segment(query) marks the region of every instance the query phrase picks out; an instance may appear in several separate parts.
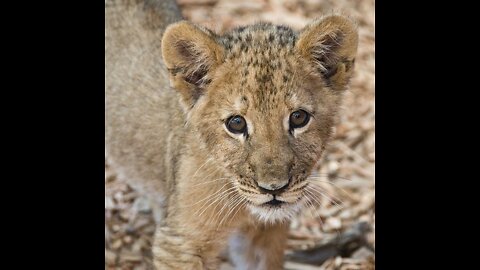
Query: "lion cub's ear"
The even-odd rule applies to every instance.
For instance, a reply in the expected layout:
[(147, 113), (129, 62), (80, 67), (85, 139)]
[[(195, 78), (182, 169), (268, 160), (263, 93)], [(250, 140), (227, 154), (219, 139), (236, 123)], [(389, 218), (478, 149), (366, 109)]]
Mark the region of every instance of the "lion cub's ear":
[(214, 33), (204, 28), (196, 26), (186, 21), (182, 21), (168, 26), (162, 38), (162, 52), (164, 61), (170, 73), (171, 85), (182, 95), (185, 105), (190, 108), (194, 105), (197, 100), (203, 93), (205, 87), (211, 80), (210, 74), (222, 61), (224, 52), (222, 47), (214, 40)]
[(348, 19), (342, 16), (336, 15), (332, 15), (319, 19), (306, 26), (301, 32), (296, 46), (296, 50), (313, 64), (329, 86), (336, 90), (341, 90), (345, 89), (352, 74), (354, 62), (357, 50), (358, 40), (358, 33), (355, 25)]

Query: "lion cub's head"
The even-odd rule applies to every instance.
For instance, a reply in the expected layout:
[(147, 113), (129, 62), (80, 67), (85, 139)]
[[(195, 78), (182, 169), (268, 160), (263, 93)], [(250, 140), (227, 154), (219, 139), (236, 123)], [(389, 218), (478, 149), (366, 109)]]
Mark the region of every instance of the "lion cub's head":
[(352, 22), (341, 16), (333, 15), (314, 21), (298, 33), (287, 27), (264, 23), (238, 28), (221, 36), (185, 21), (174, 24), (167, 28), (162, 41), (162, 46), (164, 61), (170, 72), (172, 85), (180, 94), (187, 118), (187, 122), (198, 135), (198, 141), (223, 168), (252, 213), (264, 220), (273, 221), (289, 218), (304, 203), (306, 179), (320, 157), (331, 134), (335, 116), (343, 93), (347, 86), (352, 73), (358, 38), (356, 29)]

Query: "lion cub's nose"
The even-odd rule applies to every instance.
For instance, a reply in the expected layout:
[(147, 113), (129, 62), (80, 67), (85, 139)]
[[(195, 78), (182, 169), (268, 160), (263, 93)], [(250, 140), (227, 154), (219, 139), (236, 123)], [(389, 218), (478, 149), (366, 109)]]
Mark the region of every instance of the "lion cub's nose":
[(282, 192), (287, 188), (289, 182), (290, 181), (286, 180), (282, 182), (277, 182), (271, 183), (267, 182), (267, 183), (259, 181), (258, 183), (257, 181), (257, 185), (259, 189), (262, 193), (268, 193), (274, 195), (280, 194)]

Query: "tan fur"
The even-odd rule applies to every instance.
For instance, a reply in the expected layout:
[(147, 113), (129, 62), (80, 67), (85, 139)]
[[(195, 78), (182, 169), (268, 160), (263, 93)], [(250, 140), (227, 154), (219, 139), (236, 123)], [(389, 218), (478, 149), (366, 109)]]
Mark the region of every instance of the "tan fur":
[[(106, 91), (106, 147), (109, 158), (121, 176), (153, 199), (157, 209), (157, 228), (153, 245), (154, 263), (158, 269), (217, 269), (218, 256), (230, 237), (243, 239), (243, 243), (235, 245), (234, 261), (239, 265), (247, 265), (247, 269), (281, 269), (288, 221), (305, 203), (304, 192), (308, 177), (330, 137), (341, 98), (351, 76), (358, 39), (356, 29), (348, 19), (335, 15), (316, 20), (300, 32), (296, 32), (287, 27), (262, 23), (233, 30), (222, 35), (184, 21), (165, 26), (181, 19), (177, 6), (171, 1), (109, 1), (105, 5), (106, 23), (105, 87)], [(288, 130), (288, 117), (294, 110), (304, 109), (313, 115), (306, 128), (293, 131)], [(225, 128), (225, 121), (232, 115), (241, 115), (247, 120), (248, 136), (232, 134)], [(264, 193), (257, 186), (277, 188), (288, 182), (287, 188), (276, 197), (285, 202), (280, 208), (262, 205), (274, 196)]]
[(231, 258), (238, 270), (283, 269), (283, 262), (285, 246), (288, 230), (288, 223), (272, 224), (250, 224), (248, 223), (234, 232), (229, 243)]

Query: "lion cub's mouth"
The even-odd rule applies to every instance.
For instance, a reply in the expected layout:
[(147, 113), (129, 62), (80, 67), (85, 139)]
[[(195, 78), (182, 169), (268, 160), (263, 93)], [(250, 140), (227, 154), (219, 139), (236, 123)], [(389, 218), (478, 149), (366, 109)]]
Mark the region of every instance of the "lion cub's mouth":
[(291, 220), (298, 212), (301, 208), (300, 200), (293, 203), (281, 200), (281, 199), (274, 198), (266, 202), (259, 204), (247, 204), (248, 207), (251, 213), (255, 216), (261, 221), (270, 223), (275, 222), (282, 222), (287, 220)]
[(279, 200), (278, 200), (275, 198), (273, 198), (273, 199), (263, 204), (266, 205), (274, 207), (281, 207), (279, 206), (286, 203), (286, 202)]
[(290, 186), (281, 191), (276, 194), (268, 193), (262, 193), (261, 190), (254, 189), (250, 186), (238, 186), (238, 192), (242, 195), (246, 202), (246, 206), (250, 213), (258, 219), (258, 220), (269, 223), (276, 222), (281, 222), (292, 219), (301, 209), (305, 203), (302, 189), (303, 191), (304, 186)]

